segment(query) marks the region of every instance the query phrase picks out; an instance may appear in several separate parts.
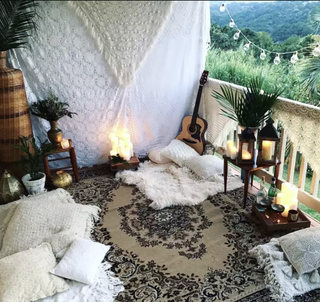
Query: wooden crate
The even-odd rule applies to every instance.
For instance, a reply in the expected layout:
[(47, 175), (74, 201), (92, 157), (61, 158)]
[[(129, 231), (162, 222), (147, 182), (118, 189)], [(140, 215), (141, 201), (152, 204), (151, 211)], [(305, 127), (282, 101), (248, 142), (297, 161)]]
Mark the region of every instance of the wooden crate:
[(133, 169), (138, 167), (140, 162), (138, 158), (135, 153), (134, 154), (130, 159), (128, 162), (130, 164), (118, 163), (112, 164), (111, 161), (111, 156), (109, 156), (110, 167), (111, 171), (118, 171), (128, 169)]

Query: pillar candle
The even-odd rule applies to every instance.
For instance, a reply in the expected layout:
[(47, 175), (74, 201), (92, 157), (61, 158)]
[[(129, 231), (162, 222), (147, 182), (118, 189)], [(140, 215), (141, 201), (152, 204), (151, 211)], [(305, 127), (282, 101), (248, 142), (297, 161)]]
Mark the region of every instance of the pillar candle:
[(227, 155), (226, 153), (227, 157), (231, 157), (231, 150), (234, 146), (234, 142), (230, 140), (228, 141), (227, 142)]
[(116, 156), (117, 154), (117, 150), (111, 150), (110, 152), (110, 156)]
[(237, 155), (237, 148), (236, 147), (232, 147), (230, 157), (231, 159), (235, 160)]
[(130, 153), (130, 157), (134, 156), (133, 155), (133, 144), (130, 142), (127, 146), (128, 150), (129, 148)]
[(262, 141), (262, 158), (265, 160), (271, 160), (272, 158), (272, 142), (270, 141)]
[(276, 200), (276, 204), (284, 205), (285, 204), (285, 200), (284, 195), (283, 193), (278, 193), (277, 196)]
[(242, 159), (246, 160), (250, 160), (252, 158), (251, 154), (247, 151), (246, 150), (242, 150)]
[(130, 160), (130, 150), (127, 148), (125, 148), (123, 152), (123, 155), (122, 155), (125, 160)]
[(61, 141), (61, 145), (62, 149), (66, 149), (69, 148), (69, 140), (68, 139), (64, 139)]
[[(289, 192), (291, 188), (291, 184), (287, 182), (283, 183), (282, 182), (281, 189), (281, 193), (285, 196), (288, 196)], [(283, 197), (285, 198), (287, 197)]]
[(128, 134), (124, 134), (122, 138), (126, 146), (127, 145), (130, 143), (130, 135)]

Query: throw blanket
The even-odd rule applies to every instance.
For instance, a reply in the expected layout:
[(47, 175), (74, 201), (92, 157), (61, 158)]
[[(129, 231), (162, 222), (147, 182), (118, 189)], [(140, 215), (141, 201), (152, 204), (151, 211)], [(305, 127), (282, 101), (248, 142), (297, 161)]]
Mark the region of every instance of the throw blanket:
[(173, 1), (69, 1), (70, 5), (75, 8), (76, 12), (84, 21), (98, 45), (114, 75), (115, 75), (120, 85), (125, 86), (131, 84), (134, 80), (134, 74), (139, 68), (142, 62), (152, 47), (157, 38), (161, 32), (172, 9)]
[[(204, 201), (209, 196), (215, 195), (219, 192), (223, 192), (224, 189), (223, 176), (216, 176), (211, 180), (202, 180), (185, 167), (179, 167), (174, 164), (165, 164), (161, 165), (152, 163), (149, 161), (140, 164), (138, 171), (132, 171), (128, 170), (117, 173), (116, 177), (125, 183), (131, 185), (136, 185), (152, 202), (149, 206), (155, 209), (162, 209), (166, 207), (177, 205), (184, 205), (189, 206), (198, 204)], [(243, 185), (239, 177), (232, 176), (228, 180), (228, 189), (231, 190), (242, 186)]]
[(315, 289), (320, 288), (320, 281), (319, 272), (316, 270), (312, 272), (303, 274), (300, 277), (286, 257), (282, 249), (278, 239), (273, 238), (269, 243), (255, 247), (249, 253), (256, 258), (260, 267), (264, 268), (265, 276), (265, 281), (266, 287), (270, 289), (272, 296), (276, 301), (285, 302), (293, 301), (293, 297), (301, 295)]

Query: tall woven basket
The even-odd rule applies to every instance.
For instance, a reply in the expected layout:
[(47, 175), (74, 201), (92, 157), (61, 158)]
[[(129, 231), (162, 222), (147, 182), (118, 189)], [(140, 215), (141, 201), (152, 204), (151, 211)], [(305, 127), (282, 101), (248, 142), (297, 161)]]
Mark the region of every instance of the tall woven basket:
[(17, 69), (8, 68), (6, 65), (6, 52), (0, 52), (0, 170), (7, 169), (13, 172), (15, 171), (20, 176), (22, 173), (17, 164), (21, 155), (19, 149), (13, 147), (19, 143), (18, 137), (21, 136), (32, 137), (32, 130), (25, 89), (23, 75), (21, 71)]

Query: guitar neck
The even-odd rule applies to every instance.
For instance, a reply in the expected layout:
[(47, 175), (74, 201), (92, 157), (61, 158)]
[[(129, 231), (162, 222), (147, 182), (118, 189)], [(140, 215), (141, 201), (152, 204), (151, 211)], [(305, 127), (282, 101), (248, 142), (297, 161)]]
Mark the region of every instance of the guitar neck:
[(198, 90), (196, 102), (193, 113), (192, 118), (191, 124), (192, 128), (196, 123), (196, 120), (198, 116), (198, 114), (200, 103), (203, 87), (203, 85), (200, 85)]

